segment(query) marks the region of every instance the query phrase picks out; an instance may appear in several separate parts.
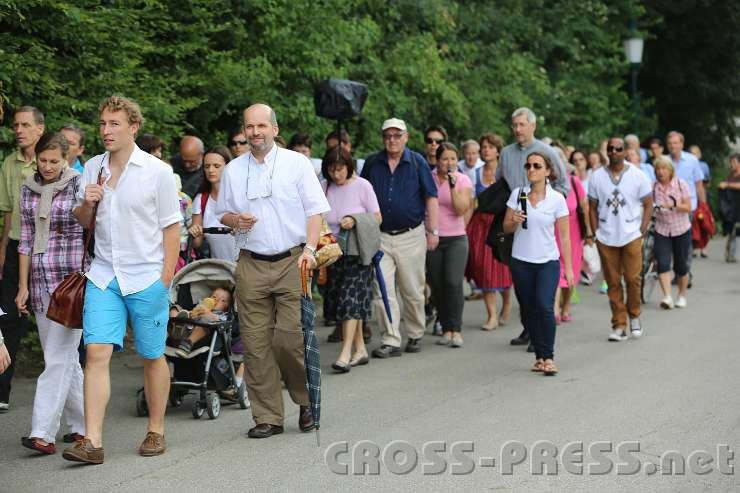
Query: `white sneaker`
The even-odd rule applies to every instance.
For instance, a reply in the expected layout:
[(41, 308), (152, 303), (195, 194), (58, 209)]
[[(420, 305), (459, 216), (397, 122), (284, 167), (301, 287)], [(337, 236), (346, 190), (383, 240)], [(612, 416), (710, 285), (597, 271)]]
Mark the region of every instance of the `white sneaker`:
[(627, 339), (627, 336), (625, 330), (621, 329), (617, 329), (619, 330), (613, 330), (611, 334), (609, 335), (608, 340), (612, 342), (618, 342), (623, 341)]
[(676, 301), (675, 303), (675, 307), (678, 308), (686, 308), (687, 306), (687, 301), (685, 297), (683, 296), (679, 296)]
[(9, 410), (9, 404), (5, 402), (0, 402), (0, 412), (5, 412)]
[(639, 319), (634, 319), (630, 320), (630, 331), (633, 338), (639, 338), (642, 336), (643, 332)]
[(674, 302), (671, 296), (667, 295), (662, 299), (660, 303), (660, 307), (667, 310), (670, 309), (674, 308)]

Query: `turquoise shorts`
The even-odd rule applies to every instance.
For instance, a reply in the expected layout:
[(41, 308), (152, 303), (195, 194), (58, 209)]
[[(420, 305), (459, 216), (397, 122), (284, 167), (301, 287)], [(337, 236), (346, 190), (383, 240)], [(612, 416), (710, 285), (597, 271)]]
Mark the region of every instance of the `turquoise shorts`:
[(117, 279), (114, 277), (105, 290), (101, 290), (89, 279), (86, 285), (83, 315), (83, 336), (85, 345), (94, 344), (112, 344), (116, 352), (122, 350), (128, 320), (130, 320), (133, 331), (136, 351), (145, 359), (157, 359), (164, 354), (169, 314), (169, 300), (168, 291), (159, 278), (144, 290), (126, 296), (122, 295)]

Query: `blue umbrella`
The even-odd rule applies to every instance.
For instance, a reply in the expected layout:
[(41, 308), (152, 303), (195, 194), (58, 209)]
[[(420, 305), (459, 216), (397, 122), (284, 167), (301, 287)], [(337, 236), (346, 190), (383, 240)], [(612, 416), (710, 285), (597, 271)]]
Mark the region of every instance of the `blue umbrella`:
[(302, 288), (301, 307), (301, 318), (304, 340), (304, 360), (306, 375), (306, 380), (309, 396), (311, 411), (317, 433), (317, 446), (319, 442), (318, 432), (320, 425), (321, 389), (321, 376), (319, 344), (314, 330), (315, 310), (314, 303), (311, 297), (311, 290), (310, 271), (303, 266), (301, 269), (301, 284)]
[(380, 265), (380, 262), (384, 254), (380, 249), (373, 257), (372, 261), (375, 269), (375, 273), (377, 282), (380, 290), (388, 320), (392, 323), (392, 319), (391, 310), (388, 297), (386, 284), (384, 279)]

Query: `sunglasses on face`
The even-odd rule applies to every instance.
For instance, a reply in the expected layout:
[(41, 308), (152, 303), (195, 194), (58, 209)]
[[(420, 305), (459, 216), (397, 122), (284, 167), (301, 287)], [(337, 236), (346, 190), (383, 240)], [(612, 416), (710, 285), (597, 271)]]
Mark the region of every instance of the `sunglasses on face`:
[(529, 170), (533, 168), (533, 169), (538, 170), (545, 168), (545, 164), (536, 162), (534, 163), (525, 163), (524, 166), (525, 170)]
[(399, 140), (403, 137), (404, 133), (388, 133), (383, 135), (384, 140)]
[(246, 140), (231, 140), (230, 142), (230, 146), (242, 145), (243, 146), (248, 144), (248, 141)]
[(619, 146), (608, 146), (607, 148), (607, 152), (611, 153), (612, 152), (621, 152), (625, 149), (623, 147)]
[(440, 139), (426, 138), (425, 140), (426, 144), (434, 144), (441, 145), (444, 141), (444, 139)]

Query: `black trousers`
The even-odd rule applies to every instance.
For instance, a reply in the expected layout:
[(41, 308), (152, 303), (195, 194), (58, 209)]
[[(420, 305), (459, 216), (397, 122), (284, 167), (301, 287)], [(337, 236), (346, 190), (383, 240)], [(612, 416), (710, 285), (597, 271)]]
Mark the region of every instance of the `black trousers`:
[(19, 318), (15, 303), (18, 288), (19, 272), (19, 255), (17, 250), (19, 242), (11, 239), (8, 244), (3, 273), (3, 277), (0, 283), (0, 305), (7, 315), (0, 317), (0, 329), (5, 340), (5, 344), (11, 358), (11, 365), (0, 377), (0, 402), (9, 403), (11, 384), (16, 364), (16, 358), (21, 340), (25, 335), (30, 325), (29, 320), (25, 317)]

